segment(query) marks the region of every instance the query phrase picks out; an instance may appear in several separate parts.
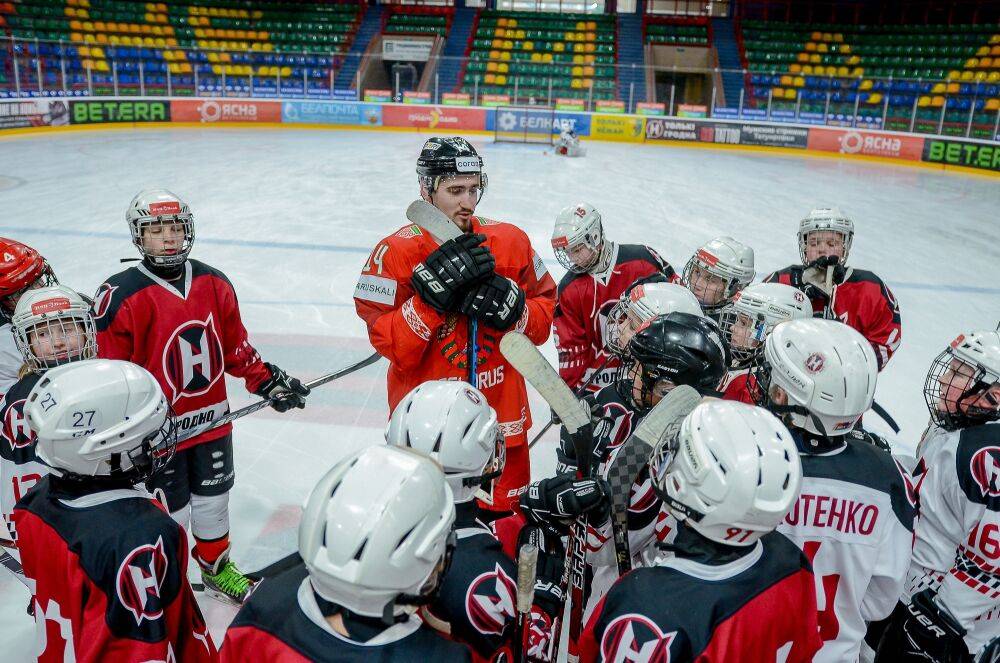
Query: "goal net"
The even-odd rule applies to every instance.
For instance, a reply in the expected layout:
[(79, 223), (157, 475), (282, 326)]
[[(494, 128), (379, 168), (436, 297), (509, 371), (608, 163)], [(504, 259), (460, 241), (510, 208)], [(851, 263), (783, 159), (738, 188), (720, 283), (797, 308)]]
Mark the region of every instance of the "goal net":
[(542, 144), (552, 144), (554, 137), (555, 110), (551, 108), (525, 107), (498, 107), (495, 111), (495, 142), (533, 143)]

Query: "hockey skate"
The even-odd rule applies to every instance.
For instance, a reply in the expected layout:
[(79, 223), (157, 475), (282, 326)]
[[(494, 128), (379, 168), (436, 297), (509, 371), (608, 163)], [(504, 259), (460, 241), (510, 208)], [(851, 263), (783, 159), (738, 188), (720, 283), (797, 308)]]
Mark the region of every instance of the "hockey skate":
[(238, 606), (244, 602), (252, 590), (256, 582), (242, 573), (230, 558), (227, 550), (211, 565), (204, 563), (198, 556), (194, 555), (201, 569), (201, 574), (205, 593), (216, 600)]

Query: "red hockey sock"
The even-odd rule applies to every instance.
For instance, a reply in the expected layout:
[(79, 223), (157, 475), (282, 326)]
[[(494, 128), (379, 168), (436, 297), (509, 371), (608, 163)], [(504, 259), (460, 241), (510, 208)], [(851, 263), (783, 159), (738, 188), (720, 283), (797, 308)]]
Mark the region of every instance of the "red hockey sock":
[(205, 565), (210, 566), (227, 550), (230, 544), (228, 533), (217, 539), (205, 540), (195, 538), (195, 553)]

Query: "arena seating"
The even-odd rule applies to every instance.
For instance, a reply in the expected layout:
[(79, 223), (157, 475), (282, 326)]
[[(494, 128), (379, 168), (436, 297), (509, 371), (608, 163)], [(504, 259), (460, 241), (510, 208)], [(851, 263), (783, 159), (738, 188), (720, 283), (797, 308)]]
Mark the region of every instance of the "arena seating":
[(707, 47), (710, 42), (710, 26), (706, 18), (692, 18), (656, 16), (646, 14), (644, 18), (644, 24), (645, 44), (662, 44), (682, 46), (694, 46)]
[(196, 72), (203, 90), (221, 89), (223, 76), (227, 77), (226, 89), (247, 92), (252, 78), (255, 90), (277, 89), (277, 78), (287, 78), (284, 84), (328, 89), (332, 70), (338, 63), (336, 55), (346, 52), (361, 17), (361, 6), (354, 4), (308, 4), (276, 1), (255, 3), (253, 11), (237, 0), (186, 0), (181, 3), (147, 3), (112, 0), (29, 0), (0, 3), (0, 27), (18, 40), (15, 55), (20, 56), (19, 82), (26, 87), (36, 86), (39, 63), (46, 88), (61, 87), (64, 66), (67, 89), (80, 89), (92, 85), (101, 90), (117, 83), (119, 91), (136, 91), (141, 81), (147, 92), (165, 91), (169, 71), (174, 94), (193, 93)]
[(827, 97), (838, 112), (858, 104), (860, 114), (880, 118), (885, 111), (889, 128), (907, 128), (915, 105), (919, 121), (937, 123), (945, 109), (945, 123), (960, 125), (963, 133), (971, 112), (973, 124), (992, 127), (1000, 104), (1000, 29), (991, 25), (826, 25), (753, 21), (743, 21), (742, 37), (752, 105), (765, 106), (769, 96), (785, 106), (794, 104), (809, 110), (825, 110)]
[(389, 34), (422, 34), (447, 36), (453, 14), (453, 8), (447, 7), (412, 6), (390, 5), (391, 12), (387, 16), (383, 32)]
[(515, 94), (515, 80), (519, 100), (531, 98), (547, 99), (550, 85), (552, 97), (583, 98), (592, 93), (595, 100), (615, 98), (615, 82), (616, 42), (614, 17), (606, 14), (569, 14), (529, 12), (502, 12), (488, 10), (481, 13), (477, 30), (473, 35), (471, 51), (462, 86), (463, 91), (470, 92), (477, 87), (480, 94)]

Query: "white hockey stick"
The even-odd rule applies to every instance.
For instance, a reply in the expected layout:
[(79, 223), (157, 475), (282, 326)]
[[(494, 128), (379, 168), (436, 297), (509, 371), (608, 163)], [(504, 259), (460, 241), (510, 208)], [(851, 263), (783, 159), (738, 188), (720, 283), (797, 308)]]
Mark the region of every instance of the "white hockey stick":
[(419, 199), (413, 201), (406, 210), (406, 218), (411, 222), (419, 226), (430, 234), (441, 243), (451, 239), (456, 239), (462, 235), (461, 229), (454, 223), (440, 210), (426, 201)]
[(568, 432), (572, 434), (590, 423), (590, 416), (589, 412), (538, 349), (524, 334), (516, 332), (507, 332), (500, 341), (500, 350), (504, 356), (541, 395), (560, 419)]
[(520, 547), (517, 560), (516, 604), (517, 618), (515, 636), (513, 644), (515, 662), (520, 663), (527, 660), (527, 645), (526, 632), (528, 628), (528, 622), (534, 597), (534, 592), (537, 570), (538, 549), (534, 544), (526, 543)]

